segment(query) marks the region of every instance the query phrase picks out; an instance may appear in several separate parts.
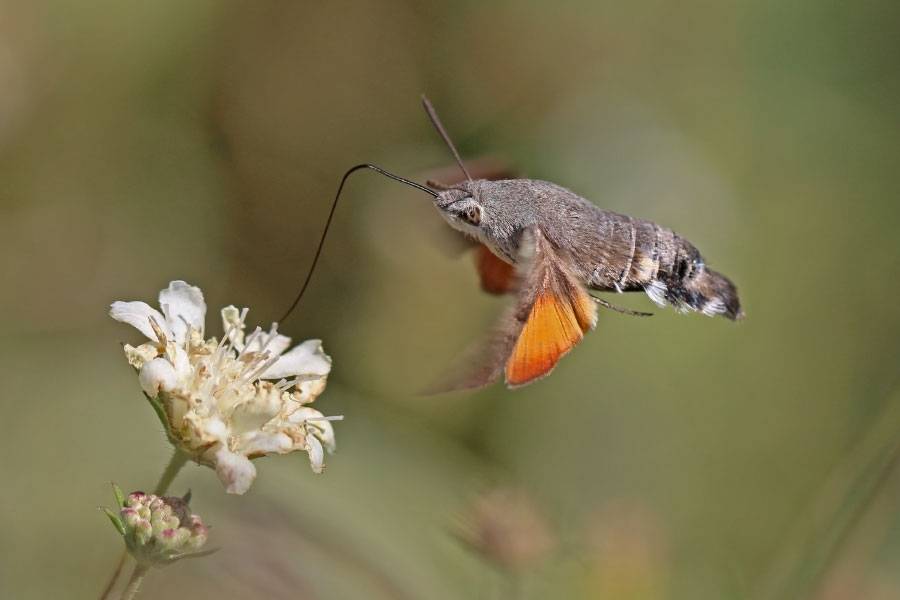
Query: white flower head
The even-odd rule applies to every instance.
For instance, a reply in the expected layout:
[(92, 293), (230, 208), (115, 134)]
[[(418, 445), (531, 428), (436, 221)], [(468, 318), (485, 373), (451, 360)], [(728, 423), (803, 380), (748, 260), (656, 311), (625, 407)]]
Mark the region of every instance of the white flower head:
[(241, 311), (231, 305), (221, 310), (224, 333), (221, 339), (205, 338), (204, 323), (206, 307), (201, 290), (182, 281), (174, 281), (159, 294), (160, 312), (143, 302), (113, 302), (110, 311), (111, 317), (139, 329), (150, 341), (137, 347), (125, 346), (126, 357), (139, 374), (139, 383), (159, 414), (172, 443), (199, 463), (213, 468), (229, 493), (242, 494), (248, 490), (257, 474), (251, 459), (271, 454), (285, 454), (298, 450), (307, 451), (313, 472), (320, 473), (324, 468), (324, 450), (332, 452), (336, 446), (331, 421), (342, 417), (326, 417), (309, 406), (324, 389), (332, 365), (319, 340), (309, 340), (291, 348), (291, 339), (279, 334), (275, 323), (266, 333), (259, 327), (245, 335), (246, 307)]

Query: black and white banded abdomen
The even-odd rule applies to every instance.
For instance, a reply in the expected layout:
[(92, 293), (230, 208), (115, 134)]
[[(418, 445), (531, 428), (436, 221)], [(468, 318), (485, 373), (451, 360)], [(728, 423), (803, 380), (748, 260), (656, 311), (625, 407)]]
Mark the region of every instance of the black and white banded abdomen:
[(588, 282), (592, 287), (618, 291), (645, 291), (652, 301), (660, 306), (671, 305), (682, 311), (698, 311), (709, 316), (722, 315), (733, 320), (744, 317), (735, 285), (725, 276), (708, 268), (699, 251), (688, 241), (672, 231), (651, 222), (607, 212), (613, 222), (606, 233), (610, 238), (602, 265), (594, 271)]

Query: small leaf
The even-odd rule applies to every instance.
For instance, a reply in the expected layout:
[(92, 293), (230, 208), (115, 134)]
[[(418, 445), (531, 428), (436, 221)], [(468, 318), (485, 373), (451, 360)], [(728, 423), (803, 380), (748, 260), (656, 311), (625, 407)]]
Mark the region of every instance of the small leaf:
[(163, 427), (169, 441), (177, 448), (177, 440), (171, 429), (167, 414), (163, 405), (158, 396), (156, 397), (151, 397), (145, 393), (144, 395), (148, 400), (156, 415)]
[(115, 513), (109, 509), (105, 507), (101, 507), (101, 509), (108, 517), (114, 526), (120, 534), (120, 535), (125, 536), (126, 532), (125, 525), (121, 519), (120, 516)]
[(116, 500), (119, 507), (122, 508), (125, 506), (125, 496), (121, 488), (113, 482), (111, 483)]
[(219, 552), (220, 548), (214, 548), (212, 549), (203, 551), (173, 555), (164, 562), (164, 565), (168, 565), (181, 560), (200, 558)]

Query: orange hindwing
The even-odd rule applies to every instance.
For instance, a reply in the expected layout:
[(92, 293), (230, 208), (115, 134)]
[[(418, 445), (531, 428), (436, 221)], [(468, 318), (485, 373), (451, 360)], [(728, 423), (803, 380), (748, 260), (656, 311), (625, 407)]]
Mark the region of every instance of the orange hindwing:
[(523, 385), (550, 373), (560, 358), (579, 342), (587, 331), (593, 327), (596, 321), (597, 309), (589, 295), (580, 286), (574, 285), (558, 292), (549, 286), (538, 293), (529, 314), (506, 365), (505, 373), (507, 384), (511, 386)]
[(480, 244), (476, 250), (475, 260), (480, 279), (482, 289), (486, 292), (493, 294), (505, 294), (513, 289), (515, 282), (515, 268), (499, 258), (484, 245)]
[(446, 378), (429, 388), (429, 393), (478, 388), (488, 384), (505, 374), (506, 383), (511, 387), (524, 385), (550, 373), (562, 356), (572, 349), (596, 323), (597, 305), (570, 267), (571, 258), (544, 236), (537, 226), (523, 230), (519, 245), (516, 267), (510, 266), (496, 257), (485, 246), (480, 246), (476, 258), (484, 289), (496, 293), (518, 290), (516, 302), (503, 316), (485, 341), (470, 349)]

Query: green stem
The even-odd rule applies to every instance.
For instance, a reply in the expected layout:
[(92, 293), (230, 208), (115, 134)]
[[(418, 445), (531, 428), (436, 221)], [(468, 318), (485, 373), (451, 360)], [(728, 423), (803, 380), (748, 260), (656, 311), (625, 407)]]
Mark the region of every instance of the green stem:
[(825, 542), (817, 565), (810, 582), (810, 591), (815, 592), (821, 586), (826, 575), (834, 564), (859, 523), (868, 512), (871, 506), (885, 488), (900, 459), (900, 444), (896, 444), (889, 452), (884, 462), (875, 469), (875, 474), (859, 493), (863, 497), (854, 505), (849, 506), (838, 522), (833, 535)]
[(120, 600), (132, 600), (137, 594), (144, 577), (149, 569), (148, 565), (137, 564), (134, 569), (126, 587), (120, 597)]
[(181, 469), (187, 463), (188, 456), (180, 450), (175, 449), (173, 454), (154, 491), (154, 494), (160, 496), (164, 494)]
[(100, 600), (107, 600), (125, 564), (128, 555), (126, 550), (123, 550), (119, 558), (117, 565), (114, 570), (102, 593), (101, 592)]
[(895, 393), (889, 396), (886, 407), (847, 457), (832, 473), (823, 489), (795, 527), (760, 592), (756, 597), (760, 600), (774, 600), (812, 597), (821, 585), (858, 525), (883, 490), (900, 461), (900, 394)]

